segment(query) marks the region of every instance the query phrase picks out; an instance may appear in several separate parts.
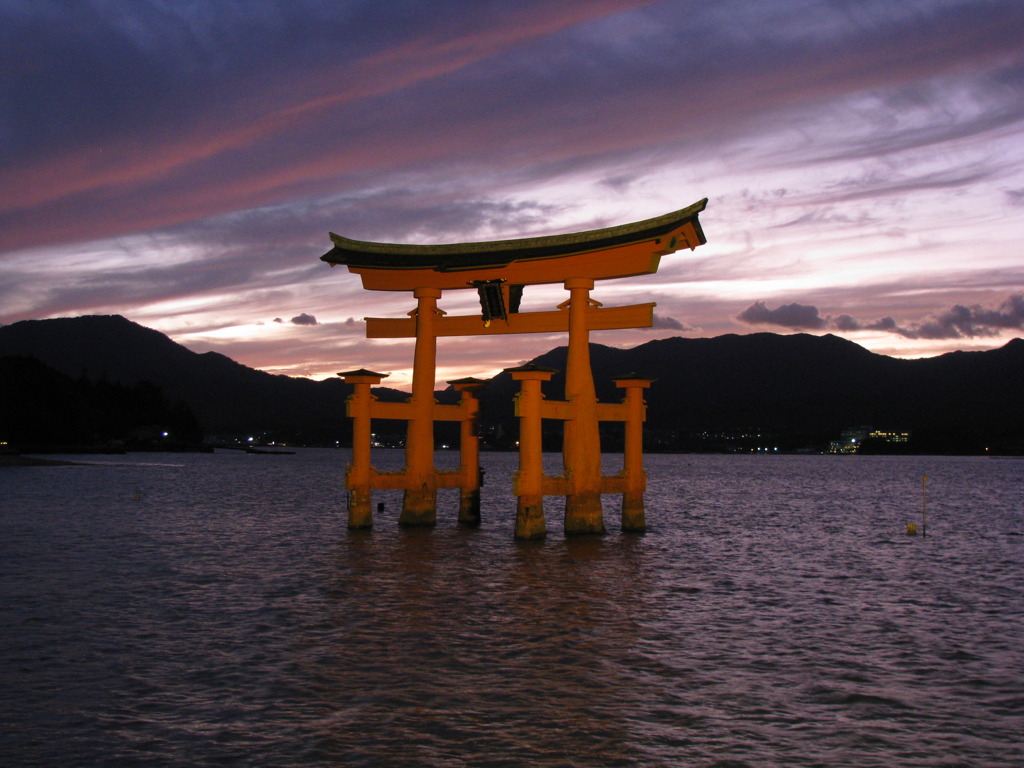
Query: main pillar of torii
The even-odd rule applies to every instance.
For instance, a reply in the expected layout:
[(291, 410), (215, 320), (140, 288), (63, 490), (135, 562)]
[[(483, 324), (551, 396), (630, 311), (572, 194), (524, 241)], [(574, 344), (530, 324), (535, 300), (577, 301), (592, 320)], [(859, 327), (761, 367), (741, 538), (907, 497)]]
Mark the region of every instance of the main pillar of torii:
[[(379, 382), (383, 375), (361, 370), (343, 374), (357, 385), (356, 404), (350, 400), (350, 412), (361, 425), (354, 437), (353, 455), (359, 454), (359, 471), (349, 470), (350, 526), (369, 526), (369, 490), (377, 487), (405, 490), (400, 523), (406, 525), (432, 525), (436, 518), (436, 489), (459, 486), (465, 496), (480, 487), (464, 465), (458, 473), (440, 472), (433, 466), (433, 421), (440, 419), (462, 421), (465, 436), (477, 410), (470, 391), (459, 406), (439, 406), (433, 398), (437, 337), (524, 333), (569, 333), (565, 398), (556, 417), (564, 421), (563, 474), (560, 483), (547, 485), (566, 497), (565, 530), (567, 534), (604, 532), (601, 493), (610, 486), (602, 481), (598, 424), (600, 419), (589, 355), (589, 331), (652, 326), (654, 303), (605, 308), (589, 297), (596, 281), (656, 273), (662, 256), (706, 243), (698, 218), (708, 200), (659, 217), (620, 226), (570, 234), (504, 241), (434, 245), (391, 244), (358, 241), (330, 233), (335, 246), (320, 258), (332, 266), (343, 265), (360, 276), (365, 290), (411, 292), (417, 303), (409, 318), (367, 318), (367, 338), (415, 338), (412, 396), (407, 403), (377, 403), (369, 393), (369, 384)], [(399, 473), (378, 473), (368, 466), (368, 447), (355, 445), (356, 440), (367, 440), (369, 418), (394, 418), (407, 420), (406, 467)], [(570, 297), (554, 311), (519, 313), (519, 304), (525, 285), (562, 283)], [(449, 316), (436, 306), (444, 290), (475, 289), (479, 294), (483, 315)]]

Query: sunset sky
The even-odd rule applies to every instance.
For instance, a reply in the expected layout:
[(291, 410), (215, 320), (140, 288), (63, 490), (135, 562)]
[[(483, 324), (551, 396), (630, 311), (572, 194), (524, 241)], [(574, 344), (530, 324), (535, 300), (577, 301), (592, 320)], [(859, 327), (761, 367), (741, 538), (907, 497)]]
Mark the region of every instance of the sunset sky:
[[(722, 0), (715, 2), (620, 0), (205, 0), (0, 0), (0, 321), (118, 313), (199, 352), (215, 350), (260, 370), (319, 378), (359, 366), (392, 373), (386, 384), (407, 388), (412, 342), (365, 340), (363, 316), (404, 316), (414, 304), (410, 294), (363, 292), (358, 277), (320, 262), (332, 232), (369, 241), (434, 243), (513, 238), (579, 231), (652, 217), (710, 198), (701, 220), (709, 244), (664, 258), (658, 275), (599, 284), (593, 296), (608, 306), (656, 300), (657, 328), (594, 333), (594, 341), (627, 348), (664, 336), (704, 337), (762, 331), (836, 333), (879, 353), (910, 357), (1001, 346), (1024, 328), (1024, 3), (1019, 0)], [(488, 376), (566, 342), (558, 334), (440, 340), (437, 377)], [(566, 296), (559, 287), (527, 291), (523, 310), (551, 309)], [(439, 305), (453, 315), (479, 312), (475, 293), (447, 292)]]

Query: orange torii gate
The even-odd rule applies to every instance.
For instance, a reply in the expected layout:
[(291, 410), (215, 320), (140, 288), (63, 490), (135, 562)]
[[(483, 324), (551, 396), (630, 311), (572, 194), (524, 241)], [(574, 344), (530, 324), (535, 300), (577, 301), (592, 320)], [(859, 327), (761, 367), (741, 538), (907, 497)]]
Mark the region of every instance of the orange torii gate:
[[(416, 338), (411, 398), (405, 403), (378, 403), (369, 390), (386, 376), (363, 369), (338, 374), (355, 386), (346, 406), (353, 423), (353, 457), (347, 476), (349, 528), (371, 527), (371, 490), (400, 489), (404, 491), (400, 525), (434, 525), (437, 488), (461, 488), (459, 522), (479, 523), (479, 458), (474, 426), (478, 409), (477, 392), (485, 383), (472, 378), (450, 382), (462, 397), (458, 405), (438, 405), (433, 395), (438, 337), (540, 332), (568, 332), (568, 353), (564, 401), (545, 401), (539, 388), (555, 371), (532, 366), (507, 369), (522, 388), (515, 402), (521, 426), (520, 463), (514, 490), (518, 500), (516, 537), (539, 538), (546, 534), (542, 500), (544, 495), (565, 495), (565, 533), (604, 533), (601, 493), (623, 493), (622, 529), (643, 531), (644, 521), (641, 425), (645, 410), (642, 392), (652, 381), (632, 374), (615, 379), (627, 393), (622, 404), (597, 403), (589, 353), (589, 331), (652, 326), (654, 303), (608, 308), (589, 297), (596, 280), (656, 273), (661, 257), (685, 247), (693, 249), (706, 242), (697, 216), (706, 207), (706, 199), (678, 211), (635, 223), (572, 234), (492, 242), (433, 245), (390, 244), (356, 241), (330, 233), (335, 246), (320, 258), (332, 266), (343, 265), (360, 276), (365, 290), (411, 291), (418, 304), (408, 318), (366, 318), (368, 338)], [(378, 472), (370, 464), (372, 418), (406, 420), (406, 468), (399, 472)], [(461, 467), (454, 471), (438, 471), (433, 465), (433, 424), (439, 420), (461, 422)], [(599, 425), (600, 420), (626, 422), (624, 469), (618, 476), (601, 476)], [(545, 477), (541, 468), (540, 424), (544, 418), (564, 421), (563, 474)], [(570, 297), (553, 311), (518, 312), (524, 285), (562, 283)], [(482, 315), (450, 316), (436, 306), (444, 290), (475, 288), (481, 300)]]

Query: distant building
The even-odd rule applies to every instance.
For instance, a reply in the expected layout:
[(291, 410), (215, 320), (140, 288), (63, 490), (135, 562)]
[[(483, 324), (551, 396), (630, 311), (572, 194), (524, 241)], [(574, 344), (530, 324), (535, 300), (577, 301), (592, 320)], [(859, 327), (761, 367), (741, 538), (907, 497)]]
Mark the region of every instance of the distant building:
[(910, 436), (910, 432), (901, 432), (874, 430), (867, 435), (868, 439), (877, 440), (891, 444), (900, 444), (909, 442)]
[(831, 441), (827, 452), (831, 454), (855, 454), (860, 452), (865, 442), (869, 441), (875, 445), (883, 445), (889, 447), (893, 447), (909, 443), (911, 433), (902, 431), (877, 430), (869, 426), (843, 430), (839, 440)]
[(857, 452), (862, 442), (870, 431), (871, 427), (862, 427), (858, 428), (850, 428), (842, 431), (839, 440), (831, 441), (827, 452), (831, 454), (853, 454)]

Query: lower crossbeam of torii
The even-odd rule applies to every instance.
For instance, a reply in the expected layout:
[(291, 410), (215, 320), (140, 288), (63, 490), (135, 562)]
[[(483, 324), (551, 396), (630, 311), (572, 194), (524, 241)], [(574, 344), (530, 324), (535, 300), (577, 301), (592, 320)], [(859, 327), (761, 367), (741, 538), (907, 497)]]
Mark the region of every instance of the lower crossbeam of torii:
[[(343, 265), (360, 276), (365, 290), (411, 291), (417, 305), (406, 318), (366, 318), (367, 338), (416, 338), (411, 398), (403, 403), (377, 402), (370, 389), (387, 375), (363, 369), (339, 373), (354, 388), (346, 403), (353, 424), (352, 460), (346, 478), (348, 493), (348, 526), (352, 529), (372, 527), (372, 490), (404, 490), (399, 525), (432, 525), (436, 523), (437, 489), (460, 488), (459, 523), (473, 525), (480, 523), (480, 471), (476, 423), (479, 391), (487, 382), (472, 378), (448, 382), (461, 394), (458, 405), (440, 405), (434, 398), (437, 338), (444, 336), (567, 332), (568, 340), (564, 400), (545, 400), (540, 386), (557, 371), (530, 365), (506, 370), (521, 386), (515, 405), (520, 424), (519, 461), (513, 491), (517, 499), (516, 538), (542, 538), (546, 533), (543, 496), (565, 496), (565, 534), (605, 533), (601, 494), (622, 494), (622, 530), (644, 531), (646, 478), (642, 460), (643, 391), (653, 380), (627, 373), (614, 380), (626, 392), (621, 404), (597, 402), (589, 352), (590, 331), (651, 327), (654, 303), (606, 308), (590, 297), (596, 281), (656, 273), (661, 257), (685, 247), (693, 249), (706, 242), (698, 217), (707, 204), (706, 198), (686, 208), (655, 218), (620, 226), (572, 234), (494, 242), (429, 245), (386, 244), (358, 241), (331, 234), (334, 247), (321, 258), (332, 266)], [(405, 468), (398, 472), (379, 472), (371, 464), (371, 419), (406, 420)], [(624, 469), (617, 475), (602, 476), (599, 425), (602, 420), (625, 423)], [(460, 469), (440, 472), (434, 465), (434, 422), (460, 421)], [(541, 420), (563, 421), (563, 473), (553, 476), (543, 474), (541, 458)], [(519, 313), (519, 302), (525, 285), (562, 283), (569, 298), (552, 311)], [(445, 290), (475, 289), (480, 295), (482, 315), (449, 316), (436, 305)]]

